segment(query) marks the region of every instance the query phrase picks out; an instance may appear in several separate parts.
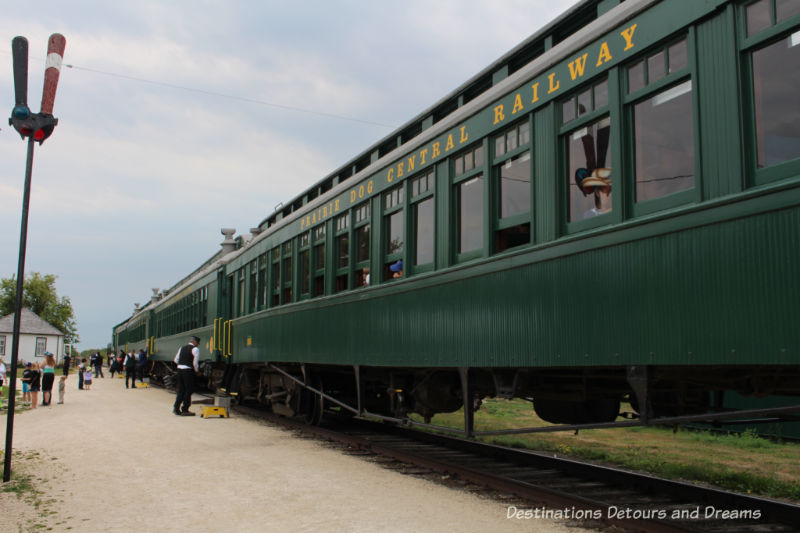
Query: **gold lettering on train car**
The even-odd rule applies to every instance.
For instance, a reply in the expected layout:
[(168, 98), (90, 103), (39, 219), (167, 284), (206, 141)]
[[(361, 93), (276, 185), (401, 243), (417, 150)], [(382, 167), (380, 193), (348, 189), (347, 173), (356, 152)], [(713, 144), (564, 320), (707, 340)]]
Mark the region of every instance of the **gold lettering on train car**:
[(531, 102), (531, 103), (535, 103), (539, 100), (538, 91), (539, 82), (535, 82), (537, 83), (532, 84), (533, 96)]
[(493, 124), (496, 124), (503, 121), (505, 118), (503, 111), (504, 106), (502, 105), (504, 104), (500, 104), (494, 107), (494, 120)]
[(365, 192), (365, 188), (363, 184), (358, 187), (358, 198), (360, 199), (364, 197)]
[(560, 81), (556, 80), (555, 79), (556, 73), (554, 72), (548, 75), (549, 82), (549, 85), (548, 94), (550, 94), (554, 92), (559, 89), (560, 85)]
[(413, 155), (409, 156), (407, 160), (407, 168), (408, 172), (414, 171), (415, 167), (416, 154)]
[(424, 165), (426, 162), (426, 157), (428, 150), (427, 148), (420, 150), (421, 164), (422, 165)]
[(620, 33), (620, 35), (625, 39), (626, 45), (623, 51), (626, 51), (635, 46), (632, 41), (633, 35), (638, 24), (634, 24)]
[(432, 143), (432, 159), (434, 159), (440, 155), (440, 142), (436, 142)]
[(373, 182), (371, 179), (367, 184), (367, 192), (368, 194), (372, 194), (373, 190)]
[[(350, 191), (350, 202), (351, 204), (355, 203), (356, 197), (356, 190), (354, 189)], [(391, 179), (388, 180), (391, 181)]]
[(466, 131), (466, 126), (462, 126), (460, 129), (461, 134), (460, 139), (460, 144), (463, 144), (464, 142), (468, 141), (469, 137), (468, 133)]
[(573, 81), (577, 78), (583, 76), (585, 69), (586, 61), (589, 53), (584, 53), (583, 55), (573, 60), (572, 62), (568, 63), (569, 70), (571, 78)]
[(328, 207), (329, 206), (325, 205), (322, 210), (322, 217), (325, 218), (328, 216)]
[(399, 178), (403, 176), (404, 174), (404, 164), (403, 162), (399, 162), (397, 165), (397, 177)]
[(315, 211), (312, 215), (311, 220), (312, 224), (317, 222), (317, 214)]
[(453, 148), (454, 146), (453, 136), (454, 135), (450, 134), (447, 139), (445, 150), (446, 152)]
[(334, 202), (334, 208), (335, 212), (338, 212), (340, 209), (340, 199), (336, 199)]
[(603, 42), (601, 45), (596, 66), (599, 67), (604, 63), (611, 60), (613, 58), (610, 52), (607, 42)]
[[(393, 181), (394, 177), (394, 168), (390, 168), (387, 173), (387, 182), (390, 183)], [(355, 198), (354, 193), (352, 196), (353, 201)]]
[(515, 96), (513, 109), (512, 110), (512, 115), (523, 109), (522, 99), (521, 98), (521, 94), (517, 93)]

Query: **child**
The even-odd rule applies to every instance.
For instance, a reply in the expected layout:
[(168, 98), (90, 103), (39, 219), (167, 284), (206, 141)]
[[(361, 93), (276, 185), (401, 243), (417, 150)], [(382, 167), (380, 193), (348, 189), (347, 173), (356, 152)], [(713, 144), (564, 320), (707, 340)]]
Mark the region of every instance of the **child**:
[(92, 372), (91, 368), (87, 368), (85, 371), (84, 376), (84, 390), (90, 390), (92, 382)]
[(86, 368), (86, 359), (82, 358), (80, 363), (78, 365), (78, 377), (79, 375), (78, 388), (79, 390), (83, 390), (85, 372)]
[(65, 384), (67, 377), (68, 376), (62, 375), (59, 382), (58, 387), (59, 399), (57, 403), (59, 404), (63, 404), (64, 402), (65, 388)]
[(33, 365), (28, 361), (25, 366), (22, 377), (22, 402), (25, 404), (30, 405), (31, 401), (30, 386), (30, 382), (32, 375), (31, 366)]

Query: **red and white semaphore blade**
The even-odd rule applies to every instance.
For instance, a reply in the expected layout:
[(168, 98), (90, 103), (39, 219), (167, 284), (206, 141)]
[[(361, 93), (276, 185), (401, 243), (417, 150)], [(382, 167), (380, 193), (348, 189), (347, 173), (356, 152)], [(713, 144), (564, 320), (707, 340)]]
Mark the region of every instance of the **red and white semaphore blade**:
[(51, 35), (48, 41), (48, 46), (41, 106), (41, 114), (52, 115), (54, 102), (66, 43), (65, 37), (60, 34), (56, 33)]

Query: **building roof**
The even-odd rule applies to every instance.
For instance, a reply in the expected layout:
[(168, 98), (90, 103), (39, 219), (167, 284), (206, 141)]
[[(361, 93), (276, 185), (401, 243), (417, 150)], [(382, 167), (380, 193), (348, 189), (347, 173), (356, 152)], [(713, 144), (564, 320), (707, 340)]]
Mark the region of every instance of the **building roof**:
[[(20, 331), (21, 334), (33, 334), (54, 335), (63, 336), (64, 334), (58, 329), (41, 318), (29, 308), (23, 308), (21, 312)], [(14, 312), (1, 318), (0, 319), (0, 333), (13, 334)]]

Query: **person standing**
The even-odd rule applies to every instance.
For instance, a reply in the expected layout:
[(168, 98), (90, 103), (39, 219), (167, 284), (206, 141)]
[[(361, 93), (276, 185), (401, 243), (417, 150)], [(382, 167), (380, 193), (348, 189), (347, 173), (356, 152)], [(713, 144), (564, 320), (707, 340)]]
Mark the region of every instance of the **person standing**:
[(78, 389), (83, 391), (85, 373), (86, 367), (86, 359), (83, 357), (77, 367), (79, 380), (78, 383)]
[(62, 376), (60, 379), (58, 386), (58, 391), (59, 397), (58, 404), (63, 404), (64, 402), (65, 390), (66, 379), (67, 381), (67, 376)]
[(45, 352), (44, 359), (45, 359), (42, 370), (42, 381), (41, 385), (42, 395), (42, 406), (49, 406), (51, 403), (52, 395), (52, 391), (55, 375), (55, 368), (56, 364), (52, 352)]
[(2, 409), (2, 401), (3, 387), (5, 379), (6, 371), (6, 367), (1, 358), (0, 361), (0, 409)]
[(143, 379), (145, 374), (145, 370), (148, 362), (147, 353), (144, 349), (140, 349), (139, 352), (137, 362), (137, 366), (138, 380), (142, 383), (144, 383)]
[(35, 410), (38, 406), (39, 393), (41, 389), (41, 374), (38, 363), (33, 363), (31, 370), (30, 390), (31, 398), (31, 408)]
[(31, 399), (30, 385), (32, 374), (32, 362), (27, 362), (21, 378), (22, 384), (22, 401), (30, 405)]
[(130, 388), (136, 388), (136, 377), (137, 359), (134, 351), (132, 349), (129, 354), (128, 353), (124, 362), (125, 374), (125, 379), (126, 389), (129, 388), (129, 378), (130, 380)]
[(63, 368), (62, 372), (64, 376), (68, 376), (69, 374), (70, 367), (71, 361), (71, 357), (69, 351), (66, 352), (64, 356), (63, 361)]
[(103, 366), (103, 358), (99, 352), (95, 352), (95, 360), (94, 362), (95, 366), (94, 371), (95, 369), (94, 377), (97, 378), (97, 377), (104, 378), (102, 366)]
[(173, 414), (181, 416), (194, 416), (195, 414), (189, 410), (194, 382), (194, 374), (199, 371), (199, 337), (193, 335), (188, 344), (179, 349), (174, 359), (177, 366), (177, 388), (176, 397), (173, 409)]

